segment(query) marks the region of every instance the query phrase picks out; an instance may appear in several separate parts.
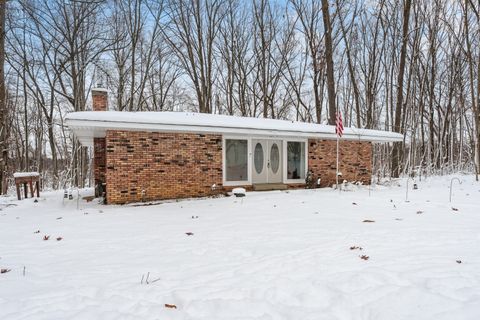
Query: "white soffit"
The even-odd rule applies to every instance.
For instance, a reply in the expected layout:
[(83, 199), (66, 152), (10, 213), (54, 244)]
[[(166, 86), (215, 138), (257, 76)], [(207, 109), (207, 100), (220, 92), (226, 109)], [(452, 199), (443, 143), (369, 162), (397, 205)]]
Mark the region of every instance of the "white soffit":
[[(180, 132), (224, 134), (248, 136), (254, 136), (258, 135), (265, 136), (292, 138), (303, 138), (336, 139), (335, 126), (324, 125), (283, 120), (207, 114), (176, 112), (128, 112), (106, 111), (86, 111), (66, 114), (66, 124), (74, 133), (83, 146), (92, 146), (94, 137), (105, 137), (107, 130), (151, 131), (166, 132)], [(345, 127), (342, 140), (349, 140), (381, 142), (403, 141), (403, 135), (393, 132), (374, 130), (350, 128)]]

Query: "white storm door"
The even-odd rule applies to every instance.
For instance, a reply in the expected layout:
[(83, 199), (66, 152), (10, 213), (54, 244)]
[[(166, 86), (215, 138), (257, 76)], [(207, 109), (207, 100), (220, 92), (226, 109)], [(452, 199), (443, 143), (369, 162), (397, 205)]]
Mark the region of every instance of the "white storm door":
[(283, 172), (282, 165), (282, 140), (268, 140), (268, 160), (267, 164), (268, 172), (267, 179), (268, 183), (282, 183), (282, 170)]
[(268, 167), (267, 169), (268, 161), (268, 144), (266, 140), (260, 140), (252, 139), (253, 160), (253, 164), (252, 169), (253, 169), (252, 178), (252, 183), (268, 183)]

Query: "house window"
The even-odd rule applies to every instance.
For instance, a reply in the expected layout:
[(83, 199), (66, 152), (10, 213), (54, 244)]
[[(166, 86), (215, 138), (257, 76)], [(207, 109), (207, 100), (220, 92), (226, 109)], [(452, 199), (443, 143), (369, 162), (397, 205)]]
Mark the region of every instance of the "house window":
[(254, 154), (254, 163), (255, 169), (257, 174), (261, 174), (262, 171), (264, 166), (264, 151), (261, 143), (257, 143), (255, 147)]
[(248, 181), (248, 140), (241, 140), (227, 139), (226, 142), (225, 157), (226, 181)]
[(271, 169), (274, 174), (276, 174), (278, 171), (280, 164), (280, 154), (278, 146), (276, 143), (273, 143), (271, 147), (270, 154)]
[(287, 179), (295, 180), (300, 179), (305, 179), (305, 142), (287, 142)]

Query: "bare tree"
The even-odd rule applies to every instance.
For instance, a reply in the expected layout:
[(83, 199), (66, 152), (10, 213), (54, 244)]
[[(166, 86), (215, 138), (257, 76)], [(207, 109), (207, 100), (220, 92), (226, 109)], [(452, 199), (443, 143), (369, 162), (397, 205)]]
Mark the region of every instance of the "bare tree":
[[(358, 12), (357, 3), (356, 3), (351, 14), (349, 18), (350, 22), (348, 26), (345, 24), (345, 18), (340, 11), (339, 16), (340, 27), (343, 39), (345, 46), (345, 52), (348, 64), (348, 68), (350, 81), (353, 88), (353, 93), (355, 105), (356, 122), (356, 126), (361, 129), (362, 125), (361, 116), (360, 95), (360, 91), (357, 82), (352, 50), (351, 41), (352, 43), (352, 26), (355, 24)], [(344, 5), (338, 0), (336, 0), (336, 5), (338, 9)]]
[[(474, 159), (476, 171), (476, 179), (479, 180), (480, 168), (480, 53), (477, 52), (478, 56), (477, 61), (475, 61), (470, 34), (471, 30), (469, 18), (470, 12), (475, 15), (477, 22), (477, 31), (476, 29), (477, 39), (480, 34), (480, 3), (475, 4), (474, 2), (469, 0), (463, 7), (463, 21), (465, 30), (466, 57), (468, 64), (468, 73), (471, 101), (474, 119), (473, 121), (475, 129), (475, 155)], [(475, 98), (475, 63), (477, 64), (476, 77), (477, 88), (476, 89), (477, 95)]]
[(164, 28), (165, 38), (169, 43), (178, 56), (179, 63), (192, 82), (196, 94), (199, 112), (206, 113), (211, 113), (213, 109), (213, 83), (215, 78), (214, 59), (214, 42), (218, 34), (218, 30), (222, 16), (222, 1), (216, 0), (207, 0), (203, 1), (195, 0), (173, 0), (169, 2), (167, 13), (169, 20), (168, 25)]
[(282, 104), (280, 104), (279, 112), (275, 109), (276, 99), (282, 97), (280, 87), (282, 83), (282, 76), (287, 68), (288, 62), (293, 53), (294, 45), (294, 24), (287, 19), (286, 15), (281, 13), (280, 8), (273, 5), (267, 0), (257, 0), (253, 2), (253, 31), (254, 35), (253, 40), (254, 69), (252, 94), (255, 100), (255, 116), (258, 106), (263, 117), (277, 118), (281, 115)]
[(298, 17), (301, 27), (301, 31), (303, 34), (307, 43), (307, 46), (311, 61), (312, 85), (314, 99), (314, 103), (316, 115), (316, 122), (320, 123), (322, 119), (323, 96), (323, 92), (325, 81), (325, 51), (323, 48), (322, 44), (324, 36), (320, 20), (321, 4), (319, 0), (313, 0), (309, 2), (298, 0), (290, 0), (291, 3)]
[[(404, 102), (403, 98), (405, 66), (406, 60), (408, 39), (409, 27), (409, 23), (411, 4), (411, 0), (405, 0), (403, 12), (402, 42), (399, 66), (397, 82), (397, 95), (395, 112), (394, 127), (394, 132), (401, 132), (402, 113), (404, 108)], [(398, 177), (400, 173), (400, 157), (401, 143), (397, 142), (398, 143), (394, 143), (394, 147), (392, 153), (392, 174), (394, 177)]]
[(337, 110), (336, 103), (335, 81), (334, 76), (333, 50), (332, 37), (332, 26), (330, 16), (329, 8), (329, 4), (328, 0), (322, 0), (322, 8), (323, 20), (325, 35), (325, 53), (327, 76), (327, 81), (328, 103), (328, 123), (331, 125), (335, 125), (335, 114)]
[(397, 176), (420, 170), (433, 174), (465, 170), (480, 172), (480, 104), (479, 97), (480, 33), (479, 2), (472, 0), (454, 2), (446, 0), (379, 0), (358, 2), (318, 0), (269, 1), (265, 0), (115, 0), (107, 1), (15, 0), (6, 2), (7, 12), (2, 31), (5, 35), (5, 65), (0, 114), (0, 190), (6, 191), (6, 175), (16, 170), (38, 169), (52, 187), (70, 184), (83, 185), (88, 179), (89, 154), (70, 134), (63, 121), (67, 112), (89, 110), (89, 90), (97, 82), (107, 86), (112, 94), (113, 109), (130, 111), (196, 110), (202, 112), (298, 120), (334, 124), (336, 110), (343, 110), (345, 125), (401, 132), (406, 136), (402, 144), (375, 146), (374, 159), (376, 170), (384, 175)]
[(8, 159), (7, 127), (7, 123), (8, 113), (6, 97), (5, 75), (4, 71), (5, 49), (5, 25), (6, 5), (6, 1), (0, 1), (0, 194), (5, 194), (7, 190), (6, 176), (7, 176), (6, 168)]
[(219, 112), (224, 110), (227, 114), (233, 114), (236, 112), (244, 116), (249, 115), (251, 110), (251, 99), (249, 97), (249, 76), (252, 70), (252, 55), (249, 54), (252, 37), (252, 20), (246, 7), (241, 5), (241, 1), (235, 0), (228, 0), (225, 7), (226, 12), (219, 31), (218, 50), (221, 58), (217, 60), (217, 65), (219, 72), (218, 86), (221, 94), (225, 96), (225, 100), (220, 100), (226, 105)]

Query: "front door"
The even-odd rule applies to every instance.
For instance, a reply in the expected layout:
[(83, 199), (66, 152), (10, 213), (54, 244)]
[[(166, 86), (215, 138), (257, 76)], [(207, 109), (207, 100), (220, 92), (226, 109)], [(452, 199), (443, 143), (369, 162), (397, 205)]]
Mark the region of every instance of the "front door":
[(252, 139), (253, 151), (253, 183), (282, 183), (282, 140)]

